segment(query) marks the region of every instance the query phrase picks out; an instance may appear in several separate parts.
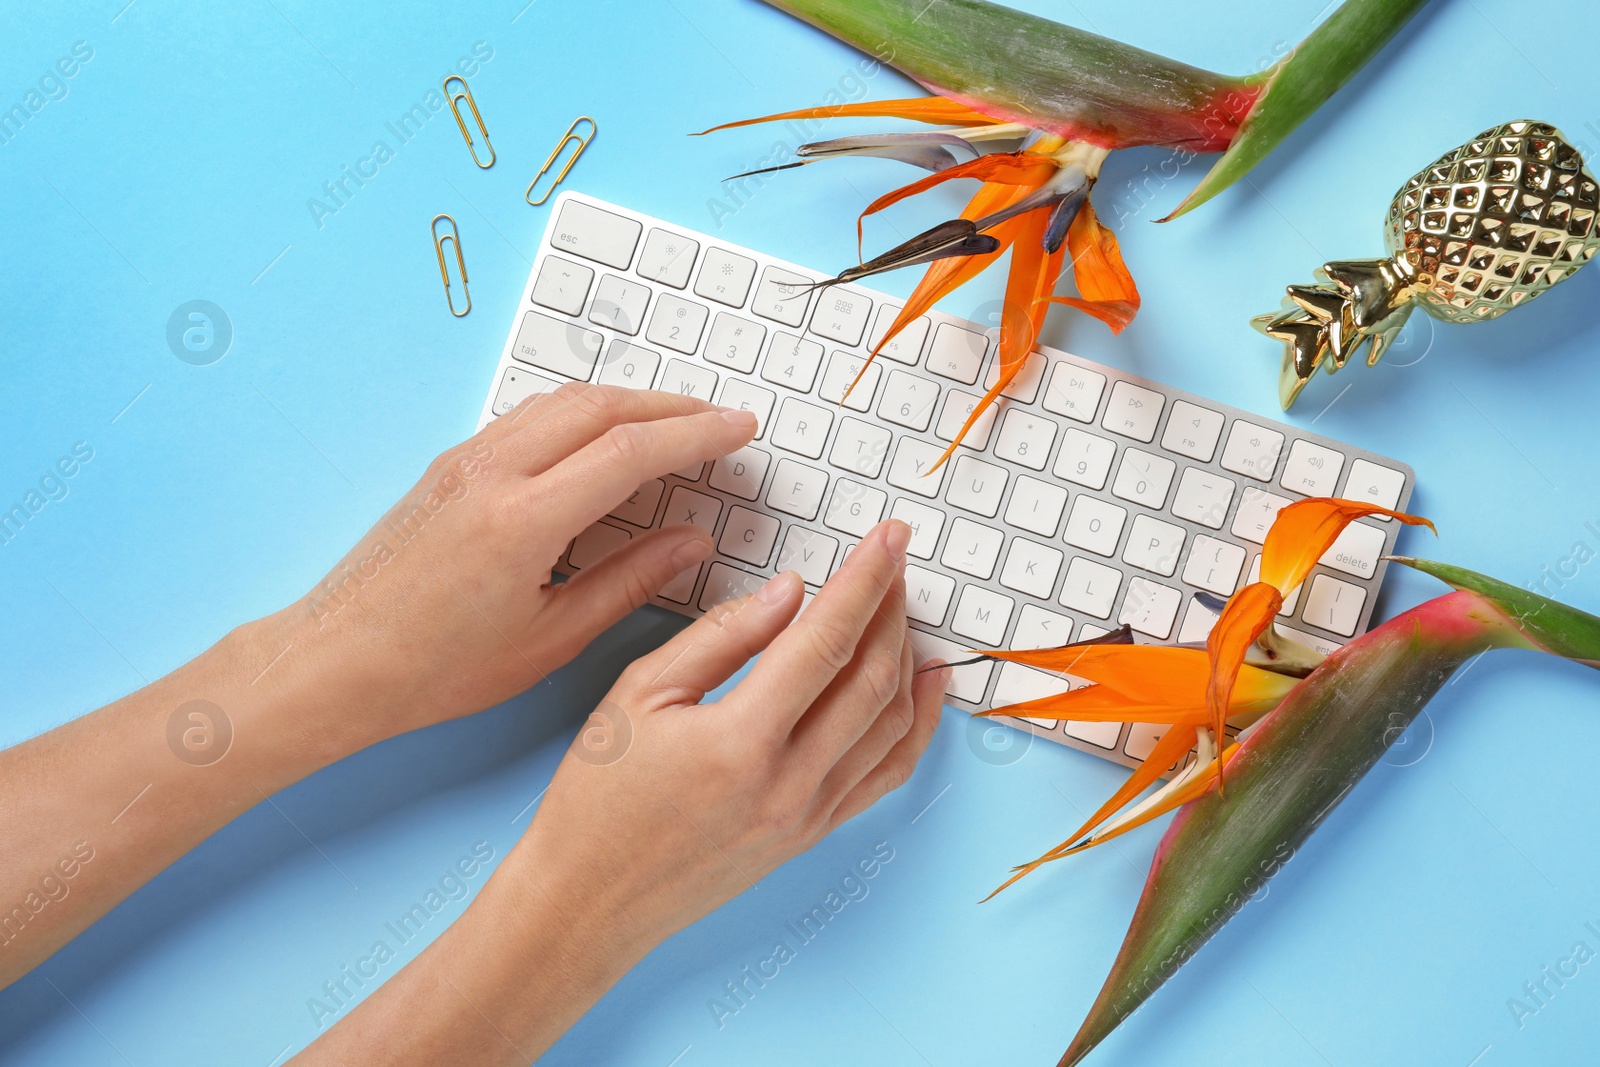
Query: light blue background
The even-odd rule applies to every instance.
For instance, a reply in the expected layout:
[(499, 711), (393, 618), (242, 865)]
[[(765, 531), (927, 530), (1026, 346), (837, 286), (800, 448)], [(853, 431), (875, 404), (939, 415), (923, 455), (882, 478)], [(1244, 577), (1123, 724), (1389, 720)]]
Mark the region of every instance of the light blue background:
[[(0, 505), (10, 507), (78, 440), (95, 456), (0, 555), (0, 743), (16, 743), (177, 667), (239, 622), (282, 606), (322, 574), (437, 453), (471, 432), (547, 215), (523, 203), (523, 186), (574, 115), (593, 114), (601, 131), (569, 185), (713, 233), (720, 178), (756, 165), (792, 133), (778, 127), (685, 138), (715, 122), (822, 102), (831, 89), (884, 98), (913, 90), (889, 71), (857, 83), (856, 54), (752, 0), (512, 0), (486, 5), (326, 5), (297, 0), (7, 4), (0, 39), (0, 105), (10, 107), (78, 40), (95, 56), (0, 154)], [(1600, 1036), (1600, 963), (1589, 964), (1519, 1030), (1506, 1002), (1600, 923), (1600, 854), (1594, 847), (1600, 678), (1573, 666), (1510, 653), (1474, 665), (1255, 902), (1090, 1061), (1096, 1064), (1562, 1064), (1591, 1059)], [(1137, 898), (1156, 828), (1037, 875), (985, 906), (975, 903), (1008, 869), (1061, 839), (1125, 773), (1106, 762), (1041, 743), (1006, 767), (976, 757), (964, 715), (949, 713), (912, 784), (719, 912), (662, 946), (545, 1057), (548, 1064), (1053, 1064), (1101, 984)], [(478, 840), (506, 854), (579, 721), (623, 664), (679, 625), (661, 613), (631, 618), (548, 685), (478, 717), (396, 740), (316, 775), (240, 818), (0, 997), (0, 1063), (276, 1065), (318, 1033), (306, 1002)], [(1378, 254), (1383, 210), (1403, 177), (1485, 127), (1519, 116), (1554, 121), (1587, 150), (1600, 149), (1600, 82), (1592, 5), (1436, 0), (1377, 61), (1245, 183), (1179, 223), (1150, 226), (1197, 179), (1203, 159), (1140, 206), (1131, 184), (1165, 152), (1116, 154), (1095, 196), (1119, 230), (1147, 307), (1121, 338), (1069, 311), (1053, 317), (1047, 342), (1270, 416), (1279, 353), (1245, 324), (1324, 259)], [(1316, 382), (1293, 420), (1413, 463), (1420, 479), (1414, 507), (1439, 522), (1441, 541), (1408, 530), (1401, 545), (1524, 583), (1600, 538), (1593, 458), (1599, 268), (1495, 324), (1435, 330), (1419, 315), (1390, 364)], [(1254, 70), (1309, 29), (1325, 0), (1030, 0), (1027, 8), (1217, 70)], [(909, 173), (889, 164), (847, 161), (778, 176), (719, 227), (727, 239), (820, 267), (852, 263), (854, 212)], [(305, 202), (357, 160), (479, 40), (494, 54), (471, 80), (500, 156), (492, 171), (476, 170), (445, 112), (319, 228)], [(721, 1030), (706, 1005), (881, 841), (896, 854), (871, 885)], [(175, 360), (164, 339), (169, 313), (195, 297), (222, 305), (236, 333), (225, 359), (201, 368)], [(426, 226), (442, 210), (459, 219), (475, 306), (464, 321), (447, 315)], [(962, 194), (952, 187), (868, 226), (872, 249), (953, 213)], [(1385, 618), (1439, 590), (1420, 576), (1394, 573), (1379, 611)], [(1561, 591), (1574, 604), (1600, 610), (1600, 566), (1587, 565)], [(1000, 293), (988, 276), (945, 305), (969, 315)]]

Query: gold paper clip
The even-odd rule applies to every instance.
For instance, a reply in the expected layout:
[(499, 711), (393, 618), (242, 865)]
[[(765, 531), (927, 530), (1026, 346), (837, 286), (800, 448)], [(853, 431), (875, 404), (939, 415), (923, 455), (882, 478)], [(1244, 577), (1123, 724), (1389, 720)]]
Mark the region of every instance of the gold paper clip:
[[(446, 291), (447, 303), (454, 317), (465, 317), (471, 310), (471, 300), (466, 269), (456, 222), (449, 214), (439, 214), (434, 217), (431, 227), (435, 249), (442, 280)], [(461, 288), (467, 304), (464, 309), (457, 311), (454, 304), (443, 245), (447, 241), (453, 244), (456, 258), (461, 276)], [(450, 222), (450, 232), (441, 235), (438, 231), (437, 224), (442, 219)]]
[[(595, 119), (582, 115), (572, 123), (529, 186), (524, 197), (530, 205), (537, 206), (544, 204), (564, 180), (578, 159), (599, 131)], [(577, 147), (550, 186), (536, 201), (533, 197), (534, 189), (552, 168), (561, 154), (572, 143), (576, 143)], [(583, 122), (589, 123), (590, 129), (587, 135), (579, 135), (575, 132)]]
[[(464, 79), (459, 76), (452, 75), (443, 80), (442, 87), (449, 101), (449, 105), (476, 165), (483, 170), (492, 167), (497, 159), (485, 125), (471, 92)], [(479, 158), (473, 137), (459, 109), (460, 100), (465, 100), (469, 106), (489, 154), (488, 162), (482, 162)], [(452, 81), (460, 82), (460, 91), (452, 93), (449, 86)]]

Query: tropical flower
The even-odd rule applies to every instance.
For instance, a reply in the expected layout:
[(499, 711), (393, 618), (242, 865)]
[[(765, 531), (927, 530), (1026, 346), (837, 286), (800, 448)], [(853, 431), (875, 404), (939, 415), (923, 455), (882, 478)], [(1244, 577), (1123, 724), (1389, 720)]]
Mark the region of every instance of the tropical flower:
[[(929, 176), (873, 201), (860, 218), (953, 179), (974, 178), (983, 183), (958, 218), (938, 224), (871, 260), (820, 284), (851, 282), (900, 267), (927, 264), (929, 270), (871, 354), (871, 359), (910, 322), (1008, 252), (1012, 253), (999, 332), (997, 377), (934, 469), (941, 465), (1020, 371), (1054, 302), (1076, 307), (1119, 332), (1133, 320), (1141, 298), (1112, 231), (1101, 224), (1088, 198), (1110, 150), (1141, 145), (1168, 146), (1181, 153), (1224, 152), (1223, 158), (1168, 218), (1208, 200), (1251, 168), (1371, 58), (1426, 0), (1348, 0), (1285, 59), (1257, 76), (1233, 77), (1205, 71), (1100, 36), (979, 0), (766, 0), (885, 60), (938, 95), (930, 98), (855, 103), (802, 109), (718, 126), (718, 130), (777, 120), (872, 116), (908, 119), (945, 128), (935, 131), (846, 137), (800, 146), (796, 161), (769, 169), (788, 169), (847, 155), (895, 159), (931, 172)], [(1054, 295), (1070, 255), (1078, 296)]]
[[(1224, 925), (1297, 850), (1462, 663), (1492, 648), (1534, 649), (1600, 668), (1600, 619), (1523, 589), (1453, 566), (1404, 557), (1396, 561), (1440, 578), (1457, 591), (1426, 602), (1345, 645), (1325, 659), (1276, 633), (1272, 623), (1285, 595), (1298, 586), (1345, 526), (1360, 515), (1385, 514), (1411, 524), (1427, 521), (1344, 499), (1311, 498), (1282, 509), (1263, 546), (1262, 581), (1238, 590), (1225, 606), (1204, 649), (1128, 644), (1126, 634), (1045, 651), (991, 651), (984, 655), (1066, 675), (1090, 684), (985, 714), (1167, 724), (1167, 732), (1125, 785), (1068, 840), (1017, 870), (1001, 889), (1042, 865), (1100, 843), (1179, 808), (1157, 849), (1139, 906), (1105, 986), (1060, 1064), (1077, 1064)], [(1174, 777), (1140, 803), (1137, 796), (1168, 773)], [(1227, 729), (1245, 731), (1230, 743)]]

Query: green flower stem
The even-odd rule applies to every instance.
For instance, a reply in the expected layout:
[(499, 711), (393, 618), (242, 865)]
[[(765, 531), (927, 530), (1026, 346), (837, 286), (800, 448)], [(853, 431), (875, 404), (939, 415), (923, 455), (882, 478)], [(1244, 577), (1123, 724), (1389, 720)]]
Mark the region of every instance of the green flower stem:
[(1428, 0), (1348, 0), (1270, 71), (1266, 87), (1233, 142), (1196, 187), (1163, 222), (1179, 216), (1206, 202), (1250, 171), (1360, 70)]

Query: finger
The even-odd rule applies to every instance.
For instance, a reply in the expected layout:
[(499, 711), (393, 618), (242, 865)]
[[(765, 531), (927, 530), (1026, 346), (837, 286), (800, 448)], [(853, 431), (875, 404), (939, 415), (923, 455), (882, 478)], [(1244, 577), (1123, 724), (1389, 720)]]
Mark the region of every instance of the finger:
[(791, 622), (803, 599), (804, 585), (795, 572), (785, 572), (774, 577), (754, 593), (716, 607), (657, 650), (636, 661), (629, 669), (630, 683), (639, 687), (638, 695), (657, 708), (700, 703), (706, 693), (725, 683), (737, 670), (768, 646)]
[(714, 549), (710, 535), (696, 526), (675, 526), (654, 531), (634, 539), (600, 561), (579, 571), (575, 578), (556, 588), (553, 595), (559, 605), (558, 618), (564, 633), (558, 636), (581, 646), (656, 595), (662, 587), (684, 571), (702, 562)]
[(838, 572), (829, 579), (795, 624), (778, 637), (741, 685), (761, 706), (783, 710), (776, 725), (787, 734), (805, 711), (853, 660), (859, 641), (897, 575), (903, 577), (905, 552), (911, 529), (896, 519), (876, 526), (850, 554)]
[(498, 421), (508, 424), (503, 443), (517, 468), (532, 476), (543, 472), (617, 426), (630, 423), (643, 423), (717, 411), (710, 403), (682, 394), (579, 383), (568, 383), (553, 391), (534, 398)]
[(914, 722), (914, 654), (908, 635), (902, 638), (899, 686), (893, 698), (887, 702), (862, 735), (827, 773), (817, 793), (822, 810), (832, 811), (853, 788), (886, 757), (889, 752), (910, 730)]
[(916, 675), (913, 691), (914, 718), (911, 730), (892, 747), (887, 756), (848, 792), (835, 811), (829, 825), (830, 829), (862, 812), (908, 780), (929, 744), (941, 718), (943, 697), (950, 670), (946, 668)]
[[(903, 572), (896, 574), (867, 626), (851, 663), (796, 724), (791, 738), (798, 757), (813, 771), (815, 781), (821, 781), (894, 701), (910, 677), (906, 642), (905, 587)], [(909, 727), (909, 690), (907, 686), (906, 719)]]
[(721, 457), (747, 444), (756, 435), (757, 417), (749, 411), (710, 411), (691, 415), (617, 424), (531, 482), (526, 490), (530, 504), (549, 517), (558, 529), (581, 531), (621, 503), (643, 483), (676, 470)]

